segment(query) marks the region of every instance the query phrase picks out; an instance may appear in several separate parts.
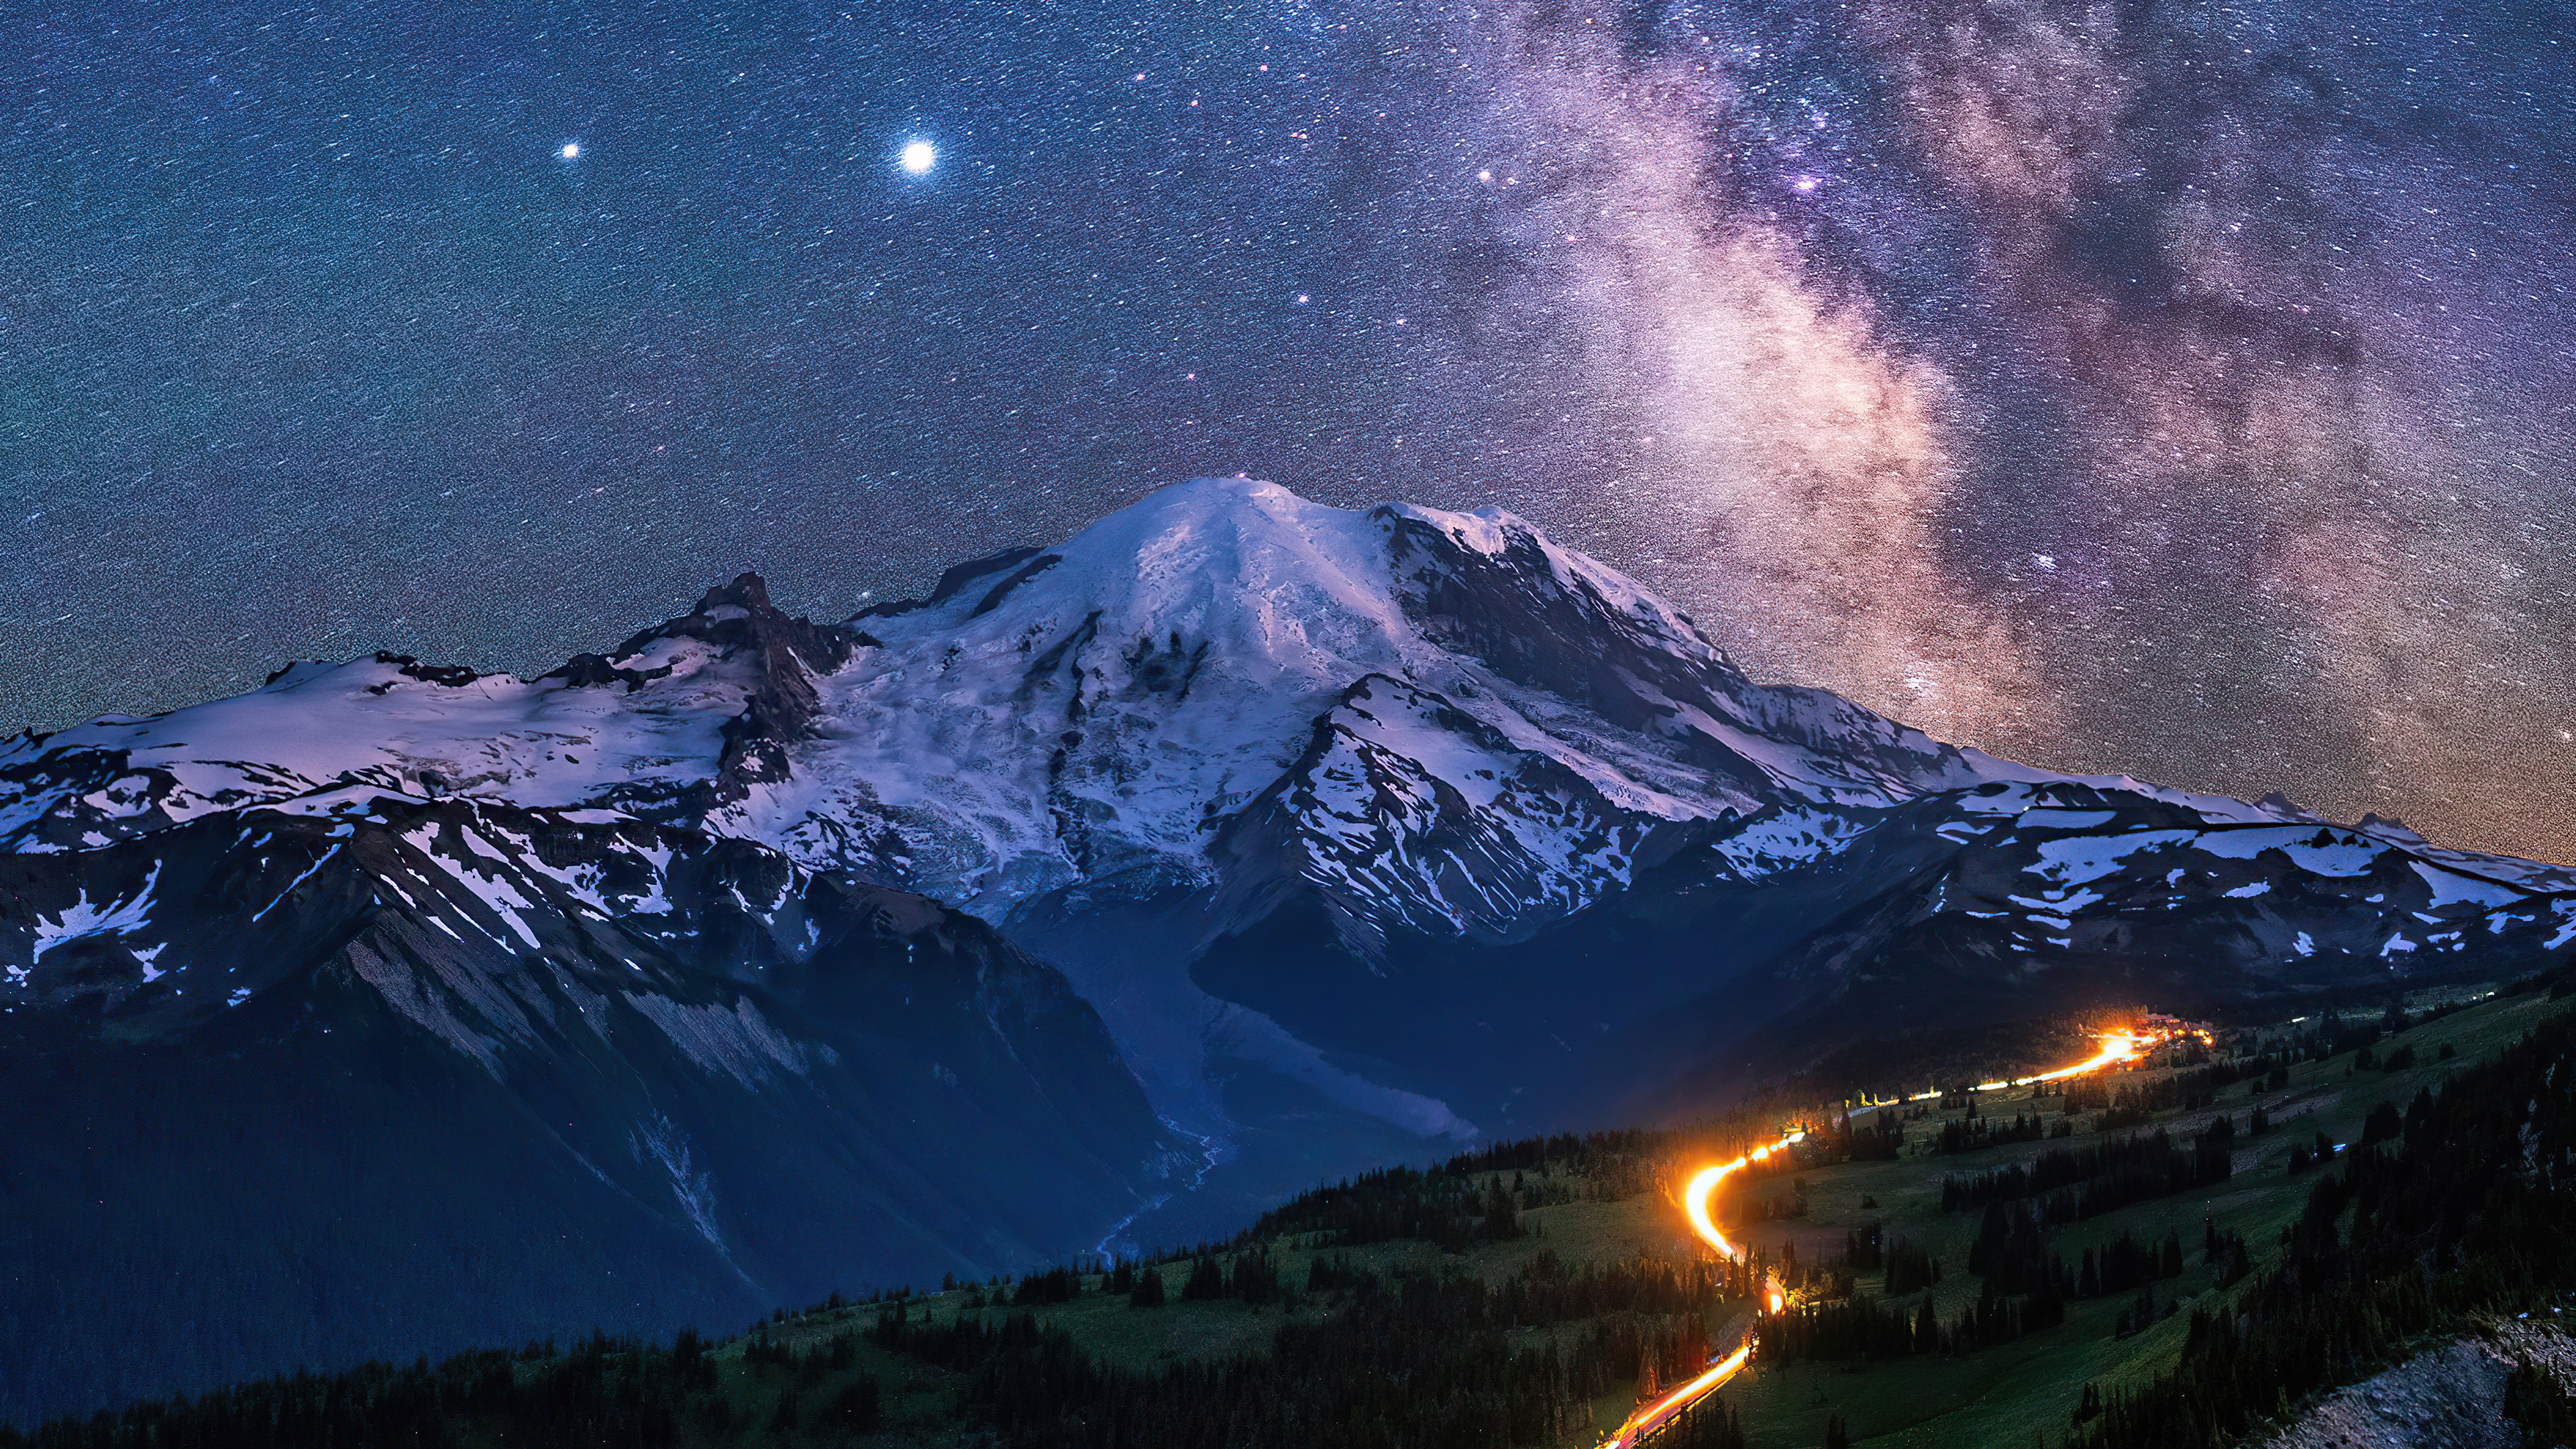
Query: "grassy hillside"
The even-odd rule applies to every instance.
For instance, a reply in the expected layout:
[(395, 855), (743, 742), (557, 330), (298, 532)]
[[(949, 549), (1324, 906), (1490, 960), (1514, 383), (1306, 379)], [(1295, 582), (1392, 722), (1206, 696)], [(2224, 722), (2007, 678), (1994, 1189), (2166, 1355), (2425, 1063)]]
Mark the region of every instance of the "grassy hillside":
[[(1897, 1446), (2195, 1442), (2245, 1422), (2243, 1408), (2357, 1376), (2412, 1335), (2576, 1283), (2559, 1253), (2551, 1153), (2576, 1124), (2541, 1109), (2576, 1041), (2562, 1001), (2528, 990), (2462, 1004), (2423, 1003), (2407, 1025), (2309, 1020), (2236, 1033), (2097, 1080), (1971, 1093), (1850, 1116), (1814, 1103), (1812, 1141), (1726, 1192), (1720, 1210), (1754, 1263), (1728, 1269), (1695, 1240), (1673, 1197), (1691, 1170), (1777, 1132), (1778, 1112), (1678, 1130), (1505, 1144), (1426, 1174), (1399, 1170), (1298, 1198), (1235, 1241), (1157, 1260), (821, 1305), (724, 1342), (543, 1348), (268, 1386), (38, 1432), (44, 1444), (603, 1442), (719, 1446), (781, 1443), (1115, 1445), (1594, 1445), (1634, 1407), (1643, 1375), (1668, 1384), (1757, 1329), (1756, 1364), (1723, 1392), (1745, 1444), (1821, 1445), (1836, 1420), (1859, 1442)], [(2325, 1304), (2348, 1305), (2352, 1326), (2312, 1355), (2264, 1332)], [(1797, 1288), (1789, 1319), (1756, 1318), (1763, 1273)], [(1722, 1416), (1702, 1425), (1701, 1443), (1734, 1442)]]

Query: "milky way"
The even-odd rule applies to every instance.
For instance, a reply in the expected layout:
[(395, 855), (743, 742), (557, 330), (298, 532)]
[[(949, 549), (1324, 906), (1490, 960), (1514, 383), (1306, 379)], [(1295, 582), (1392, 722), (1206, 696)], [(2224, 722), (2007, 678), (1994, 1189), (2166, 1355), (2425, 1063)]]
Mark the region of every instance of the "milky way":
[(542, 667), (620, 636), (747, 565), (798, 609), (843, 614), (965, 555), (1060, 534), (1182, 475), (1249, 472), (1331, 501), (1508, 506), (1672, 594), (1755, 673), (1828, 686), (1943, 735), (2040, 762), (2403, 818), (2446, 841), (2576, 859), (2576, 358), (2576, 169), (2576, 35), (2556, 5), (2028, 3), (1322, 5), (526, 9), (439, 19), (186, 5), (16, 26), (0, 198), (0, 487), (17, 565), (0, 576), (0, 722), (53, 727), (94, 711), (160, 708), (254, 683), (281, 659), (390, 649), (490, 667)]

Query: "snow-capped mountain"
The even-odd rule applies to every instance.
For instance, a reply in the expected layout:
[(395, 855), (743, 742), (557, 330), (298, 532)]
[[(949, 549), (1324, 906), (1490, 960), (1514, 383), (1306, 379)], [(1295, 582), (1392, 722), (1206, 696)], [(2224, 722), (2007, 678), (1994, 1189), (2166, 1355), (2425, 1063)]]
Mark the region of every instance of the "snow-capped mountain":
[[(1834, 1003), (1867, 994), (1902, 1023), (2142, 994), (2232, 996), (2511, 974), (2576, 938), (2576, 874), (2531, 863), (2438, 849), (2389, 822), (2333, 827), (2275, 800), (2254, 804), (2038, 770), (1946, 745), (1822, 691), (1754, 684), (1668, 603), (1503, 512), (1324, 508), (1267, 483), (1203, 479), (1159, 492), (1067, 541), (956, 566), (928, 597), (827, 625), (786, 617), (746, 575), (681, 617), (533, 681), (379, 658), (291, 668), (254, 693), (145, 720), (109, 718), (0, 750), (0, 848), (76, 859), (194, 823), (366, 787), (386, 798), (585, 812), (760, 845), (821, 876), (915, 891), (980, 916), (1064, 972), (1104, 1019), (1162, 1116), (1216, 1153), (1273, 1154), (1289, 1188), (1328, 1162), (1283, 1145), (1330, 1137), (1356, 1153), (1508, 1123), (1537, 1125), (1720, 1082), (1770, 1050), (1821, 1051)], [(0, 993), (49, 989), (34, 958)]]
[(808, 866), (887, 878), (999, 920), (1051, 891), (1118, 881), (1203, 882), (1218, 828), (1299, 776), (1318, 860), (1361, 842), (1324, 822), (1357, 782), (1397, 762), (1393, 789), (1455, 792), (1490, 829), (1484, 847), (1538, 890), (1445, 885), (1429, 859), (1355, 878), (1354, 909), (1377, 918), (1506, 935), (1579, 906), (1622, 881), (1668, 828), (1739, 818), (1779, 802), (1878, 807), (1933, 789), (2052, 777), (1933, 741), (1823, 692), (1754, 686), (1672, 608), (1610, 570), (1552, 545), (1520, 519), (1395, 506), (1361, 514), (1314, 505), (1270, 484), (1205, 479), (1161, 492), (1053, 550), (1017, 550), (950, 570), (929, 600), (881, 607), (835, 627), (783, 617), (753, 577), (709, 594), (693, 613), (534, 681), (398, 659), (290, 667), (254, 693), (145, 720), (107, 718), (0, 754), (0, 846), (76, 850), (201, 816), (358, 782), (422, 797), (459, 795), (531, 806), (622, 808), (779, 846)]

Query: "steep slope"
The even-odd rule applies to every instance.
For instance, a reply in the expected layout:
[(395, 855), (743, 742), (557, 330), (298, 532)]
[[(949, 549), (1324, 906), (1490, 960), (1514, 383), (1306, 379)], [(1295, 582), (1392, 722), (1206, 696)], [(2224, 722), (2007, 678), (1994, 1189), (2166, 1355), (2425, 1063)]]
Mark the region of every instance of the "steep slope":
[(396, 657), (288, 670), (262, 691), (149, 720), (109, 719), (0, 750), (0, 841), (21, 852), (91, 852), (207, 817), (350, 784), (551, 809), (604, 808), (778, 849), (808, 871), (917, 891), (972, 911), (1062, 970), (1103, 1018), (1162, 1116), (1239, 1175), (1270, 1163), (1253, 1197), (1424, 1139), (1580, 1119), (1619, 1099), (1663, 1103), (1722, 1089), (1754, 1061), (1920, 1020), (2041, 1011), (2141, 993), (2230, 998), (2506, 974), (2567, 947), (2576, 876), (2553, 867), (2439, 849), (2388, 821), (2333, 828), (2276, 799), (2254, 804), (2038, 770), (1946, 745), (1824, 692), (1752, 683), (1668, 603), (1505, 513), (1326, 509), (1265, 483), (1205, 479), (1159, 492), (1068, 541), (955, 566), (928, 597), (829, 626), (786, 617), (747, 575), (677, 619), (535, 681), (424, 667)]
[(821, 880), (761, 846), (652, 825), (602, 809), (547, 810), (349, 787), (252, 810), (216, 812), (102, 847), (0, 857), (0, 1093), (14, 1104), (0, 1165), (0, 1421), (289, 1368), (611, 1327), (648, 1332), (726, 1323), (841, 1288), (1007, 1270), (1087, 1247), (1165, 1186), (1170, 1146), (1095, 1015), (1052, 973), (973, 920), (912, 895)]

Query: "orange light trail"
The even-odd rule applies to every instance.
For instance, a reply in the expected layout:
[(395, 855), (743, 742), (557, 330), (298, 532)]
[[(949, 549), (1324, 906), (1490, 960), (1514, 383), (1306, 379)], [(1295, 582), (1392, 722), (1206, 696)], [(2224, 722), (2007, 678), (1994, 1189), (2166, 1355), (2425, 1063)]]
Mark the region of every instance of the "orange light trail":
[(1749, 1342), (1709, 1368), (1704, 1373), (1630, 1419), (1602, 1449), (1624, 1449), (1702, 1396), (1720, 1386), (1741, 1370), (1749, 1358), (1752, 1346)]
[[(1627, 1449), (1694, 1402), (1728, 1381), (1745, 1367), (1753, 1346), (1750, 1340), (1695, 1378), (1632, 1415), (1600, 1449)], [(1806, 1132), (1799, 1130), (1728, 1162), (1700, 1170), (1683, 1190), (1683, 1208), (1694, 1230), (1724, 1257), (1741, 1261), (1745, 1251), (1722, 1234), (1711, 1216), (1710, 1203), (1717, 1188), (1732, 1175), (1803, 1140)], [(2111, 1032), (2100, 1037), (2096, 1055), (2073, 1066), (2010, 1081), (1982, 1084), (1977, 1090), (1993, 1090), (2014, 1085), (2078, 1076), (2134, 1059), (2144, 1052), (2154, 1039), (2129, 1032)], [(1767, 1294), (1769, 1310), (1776, 1313), (1784, 1306), (1782, 1295), (1774, 1289)]]
[(1695, 1231), (1721, 1254), (1732, 1259), (1742, 1259), (1743, 1250), (1723, 1236), (1710, 1217), (1709, 1204), (1715, 1190), (1725, 1178), (1802, 1140), (1806, 1134), (1801, 1130), (1789, 1133), (1778, 1142), (1752, 1151), (1729, 1162), (1704, 1169), (1695, 1175), (1684, 1191), (1684, 1209)]
[[(1710, 1215), (1710, 1199), (1724, 1179), (1803, 1140), (1806, 1132), (1797, 1129), (1768, 1146), (1760, 1147), (1724, 1164), (1706, 1168), (1694, 1176), (1683, 1192), (1683, 1207), (1695, 1231), (1724, 1257), (1741, 1260), (1745, 1252), (1722, 1235)], [(1699, 1375), (1630, 1417), (1602, 1449), (1629, 1449), (1637, 1440), (1734, 1376), (1748, 1361), (1752, 1346), (1749, 1341)], [(1779, 1293), (1769, 1294), (1769, 1305), (1775, 1313), (1783, 1305)]]
[[(2166, 1037), (2121, 1030), (2099, 1036), (2100, 1048), (2093, 1057), (2072, 1066), (2034, 1075), (1978, 1084), (1973, 1090), (1988, 1091), (2079, 1076), (2136, 1059)], [(1864, 1099), (1865, 1104), (1850, 1115), (1857, 1116), (1880, 1107), (1926, 1100), (1942, 1095), (1937, 1088), (1897, 1097), (1888, 1102), (1872, 1102)], [(2191, 1032), (2205, 1043), (2210, 1039), (2207, 1032)]]
[(2102, 1035), (2100, 1049), (2094, 1057), (2076, 1065), (2024, 1078), (1981, 1084), (1978, 1090), (1995, 1090), (2014, 1085), (2055, 1080), (2085, 1074), (2135, 1058), (2143, 1052), (2147, 1044), (2145, 1040), (2130, 1033), (2116, 1032)]

